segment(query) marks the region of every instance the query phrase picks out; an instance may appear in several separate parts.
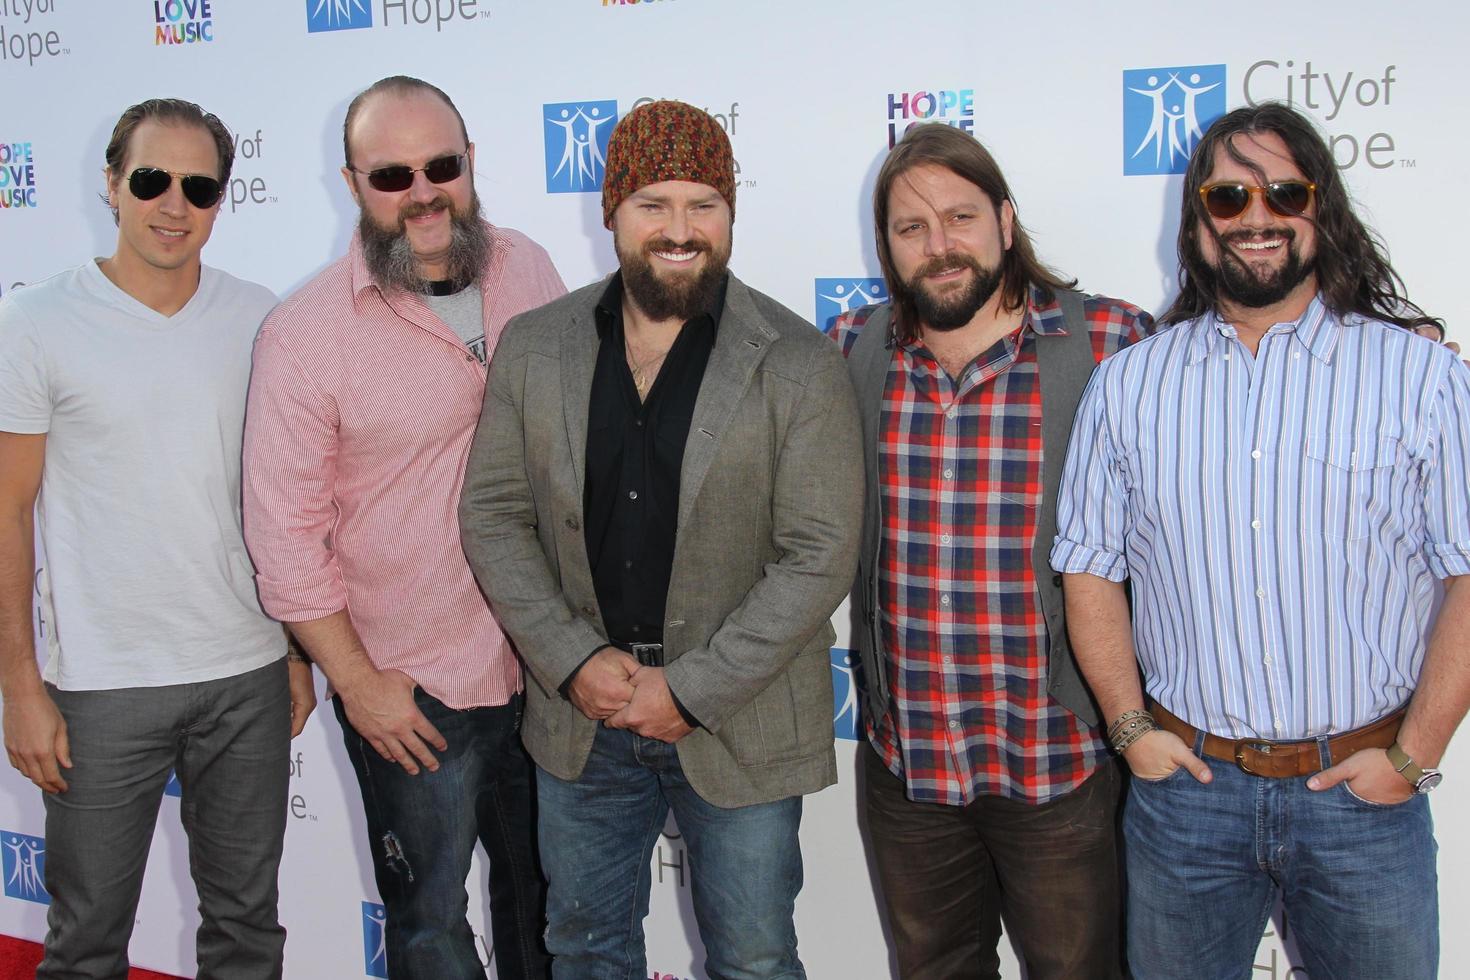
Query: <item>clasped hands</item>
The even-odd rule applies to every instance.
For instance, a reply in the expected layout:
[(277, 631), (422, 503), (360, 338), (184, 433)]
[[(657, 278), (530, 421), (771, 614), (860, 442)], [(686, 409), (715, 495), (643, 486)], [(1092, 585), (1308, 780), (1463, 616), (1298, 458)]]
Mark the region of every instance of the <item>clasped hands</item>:
[(627, 729), (639, 735), (670, 743), (675, 742), (692, 731), (675, 703), (667, 683), (663, 668), (640, 665), (630, 654), (609, 646), (600, 649), (581, 666), (568, 688), (569, 699), (588, 718), (604, 722), (610, 728)]

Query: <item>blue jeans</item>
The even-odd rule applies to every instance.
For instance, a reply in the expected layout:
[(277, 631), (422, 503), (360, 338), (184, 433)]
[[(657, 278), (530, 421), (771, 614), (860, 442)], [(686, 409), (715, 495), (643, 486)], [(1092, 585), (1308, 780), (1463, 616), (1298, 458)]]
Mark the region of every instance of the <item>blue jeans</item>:
[(806, 977), (798, 957), (793, 915), (803, 876), (798, 834), (801, 812), (800, 796), (728, 810), (704, 802), (685, 780), (675, 746), (600, 725), (585, 770), (576, 782), (566, 782), (538, 770), (541, 851), (549, 885), (547, 945), (554, 958), (554, 977), (570, 980), (643, 980), (648, 977), (642, 923), (649, 910), (651, 853), (671, 808), (687, 845), (691, 866), (693, 906), (711, 980), (769, 980)]
[(489, 856), (490, 919), (497, 976), (504, 980), (549, 976), (549, 961), (540, 940), (544, 925), (544, 886), (536, 857), (533, 770), (518, 737), (522, 696), (503, 706), (453, 710), (420, 689), (415, 691), (415, 703), (448, 742), (447, 751), (435, 753), (441, 767), (411, 776), (396, 763), (383, 759), (349, 724), (339, 698), (332, 699), (362, 794), (376, 882), (386, 911), (385, 941), (388, 974), (396, 980), (461, 980), (485, 975), (466, 916), (468, 905), (465, 884), (477, 838)]
[(289, 780), (290, 705), (285, 658), (260, 668), (221, 679), (160, 687), (81, 691), (47, 689), (66, 722), (74, 768), (62, 772), (70, 787), (64, 794), (45, 793), (45, 885), (51, 895), (44, 960), (35, 974), (44, 980), (81, 977), (122, 980), (128, 975), (128, 946), (140, 897), (145, 866), (170, 769), (177, 771), (181, 787), (180, 817), (188, 839), (190, 873), (197, 888), (201, 918), (195, 943), (199, 977), (211, 980), (280, 978), (285, 932), (277, 918), (277, 873), (282, 853)]
[(1244, 980), (1252, 975), (1253, 958), (1278, 891), (1308, 975), (1314, 978), (1372, 977), (1376, 980), (1429, 980), (1437, 975), (1438, 947), (1436, 851), (1427, 799), (1420, 795), (1395, 806), (1360, 801), (1344, 783), (1320, 793), (1308, 790), (1305, 778), (1272, 779), (1252, 776), (1221, 760), (1207, 759), (1215, 780), (1202, 786), (1183, 768), (1157, 782), (1133, 778), (1124, 810), (1125, 851), (1128, 877), (1128, 958), (1135, 980)]

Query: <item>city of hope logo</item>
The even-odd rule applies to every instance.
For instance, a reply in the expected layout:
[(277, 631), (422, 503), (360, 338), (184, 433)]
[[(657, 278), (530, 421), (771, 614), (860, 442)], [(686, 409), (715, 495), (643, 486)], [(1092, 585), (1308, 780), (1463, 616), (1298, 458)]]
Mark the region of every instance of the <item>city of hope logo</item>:
[(605, 170), (608, 141), (618, 117), (616, 100), (598, 101), (544, 104), (542, 109), (545, 146), (545, 172), (547, 193), (591, 192), (600, 190)]
[(0, 831), (0, 843), (3, 847), (3, 854), (0, 859), (4, 877), (4, 894), (9, 897), (49, 905), (50, 897), (44, 885), (45, 847), (44, 839), (10, 831)]
[(836, 317), (867, 305), (886, 302), (889, 298), (883, 279), (879, 277), (858, 278), (816, 278), (815, 283), (815, 322), (820, 330), (828, 331)]
[(384, 905), (363, 901), (361, 905), (363, 919), (364, 971), (366, 976), (378, 978), (388, 978), (385, 935), (386, 913)]
[(0, 208), (35, 208), (37, 204), (35, 176), (34, 154), (31, 142), (0, 142)]
[(369, 0), (306, 0), (308, 33), (354, 29), (371, 27), (373, 23), (372, 14)]
[(155, 46), (180, 45), (213, 41), (212, 0), (154, 0), (153, 9), (155, 20)]
[(1123, 108), (1124, 175), (1154, 175), (1184, 173), (1192, 150), (1210, 124), (1226, 111), (1226, 66), (1222, 64), (1124, 70), (1123, 75)]
[(857, 665), (855, 651), (834, 646), (831, 650), (831, 665), (833, 677), (834, 707), (834, 734), (836, 738), (853, 741), (858, 740), (861, 728), (859, 710), (858, 687), (856, 680)]

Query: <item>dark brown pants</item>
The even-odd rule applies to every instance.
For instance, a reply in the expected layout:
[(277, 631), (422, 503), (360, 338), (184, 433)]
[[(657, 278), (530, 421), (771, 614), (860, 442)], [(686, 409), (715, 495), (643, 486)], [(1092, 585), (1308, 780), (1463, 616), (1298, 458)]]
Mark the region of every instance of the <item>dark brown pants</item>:
[(865, 747), (866, 805), (869, 832), (897, 954), (900, 976), (906, 980), (1000, 980), (998, 946), (1002, 920), (1026, 967), (1028, 980), (1111, 980), (1120, 976), (1120, 892), (1115, 821), (1122, 777), (1110, 761), (1073, 792), (1038, 806), (990, 795), (962, 807), (912, 802), (905, 795), (903, 782), (891, 774), (871, 747)]

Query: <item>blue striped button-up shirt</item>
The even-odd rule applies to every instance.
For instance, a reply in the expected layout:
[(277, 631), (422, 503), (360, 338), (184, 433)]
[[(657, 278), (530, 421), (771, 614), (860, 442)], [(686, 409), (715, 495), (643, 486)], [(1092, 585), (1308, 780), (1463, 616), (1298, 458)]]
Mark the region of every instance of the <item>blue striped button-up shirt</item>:
[(1405, 703), (1415, 688), (1431, 624), (1435, 579), (1470, 574), (1470, 492), (1466, 451), (1470, 444), (1470, 373), (1448, 349), (1394, 326), (1353, 316), (1339, 321), (1317, 299), (1297, 322), (1272, 326), (1253, 358), (1231, 326), (1212, 315), (1167, 329), (1103, 362), (1079, 407), (1059, 502), (1059, 534), (1050, 559), (1058, 571), (1132, 580), (1135, 642), (1149, 696), (1195, 726), (1232, 738), (1292, 739), (1339, 733), (1371, 722)]

